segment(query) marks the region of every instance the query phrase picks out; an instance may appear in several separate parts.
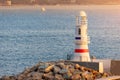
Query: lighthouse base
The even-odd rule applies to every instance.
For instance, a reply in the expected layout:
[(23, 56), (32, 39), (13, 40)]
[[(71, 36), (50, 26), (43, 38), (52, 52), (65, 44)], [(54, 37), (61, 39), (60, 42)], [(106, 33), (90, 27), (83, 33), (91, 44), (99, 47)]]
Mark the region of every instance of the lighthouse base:
[(73, 59), (71, 60), (76, 61), (89, 62), (91, 61), (89, 55), (89, 53), (85, 53), (79, 54), (81, 53), (75, 53)]

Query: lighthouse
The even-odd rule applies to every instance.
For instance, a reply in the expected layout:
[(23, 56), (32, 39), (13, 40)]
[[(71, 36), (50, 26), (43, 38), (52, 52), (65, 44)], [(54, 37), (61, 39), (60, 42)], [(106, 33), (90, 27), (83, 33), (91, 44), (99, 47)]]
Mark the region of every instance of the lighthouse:
[(89, 38), (87, 34), (87, 16), (85, 12), (83, 11), (81, 11), (79, 16), (76, 17), (76, 26), (75, 30), (76, 28), (75, 33), (75, 47), (73, 61), (79, 61), (86, 62), (90, 62), (90, 58), (89, 53), (88, 44), (90, 43)]

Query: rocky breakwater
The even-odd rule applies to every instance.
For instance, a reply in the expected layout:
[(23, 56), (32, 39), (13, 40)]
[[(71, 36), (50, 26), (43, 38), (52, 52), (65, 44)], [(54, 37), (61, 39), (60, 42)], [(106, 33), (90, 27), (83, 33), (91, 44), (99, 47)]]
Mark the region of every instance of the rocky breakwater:
[(34, 66), (30, 68), (26, 68), (23, 72), (17, 75), (11, 76), (4, 76), (1, 78), (0, 79), (1, 80), (94, 80), (99, 78), (111, 76), (109, 74), (105, 73), (99, 73), (99, 72), (92, 69), (87, 68), (74, 63), (62, 61), (57, 61), (59, 62), (40, 62)]

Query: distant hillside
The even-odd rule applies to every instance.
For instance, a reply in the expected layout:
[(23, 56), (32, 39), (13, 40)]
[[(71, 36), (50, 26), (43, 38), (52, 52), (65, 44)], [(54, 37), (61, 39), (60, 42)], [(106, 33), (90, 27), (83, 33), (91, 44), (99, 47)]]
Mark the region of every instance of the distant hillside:
[(120, 4), (120, 0), (77, 0), (78, 2), (76, 3), (81, 4)]
[[(50, 5), (63, 4), (79, 4), (83, 5), (92, 4), (96, 4), (100, 5), (105, 4), (112, 4), (110, 5), (115, 4), (120, 4), (120, 0), (11, 0), (12, 2), (12, 4), (45, 4)], [(5, 4), (5, 0), (0, 0), (0, 4)]]

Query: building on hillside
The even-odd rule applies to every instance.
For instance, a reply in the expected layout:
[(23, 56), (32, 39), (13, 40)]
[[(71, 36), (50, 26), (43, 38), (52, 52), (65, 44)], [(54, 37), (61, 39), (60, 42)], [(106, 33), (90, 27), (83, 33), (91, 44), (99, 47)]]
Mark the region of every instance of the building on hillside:
[(34, 5), (39, 4), (38, 1), (40, 0), (30, 0), (30, 4)]
[(61, 0), (62, 3), (69, 4), (67, 3), (71, 4), (76, 3), (76, 0)]
[(70, 0), (71, 3), (76, 3), (76, 0)]
[(76, 0), (39, 0), (38, 2), (41, 4), (54, 4), (52, 5), (61, 4), (74, 4), (78, 1)]
[(5, 5), (9, 6), (13, 5), (12, 4), (11, 0), (6, 0), (5, 3)]

